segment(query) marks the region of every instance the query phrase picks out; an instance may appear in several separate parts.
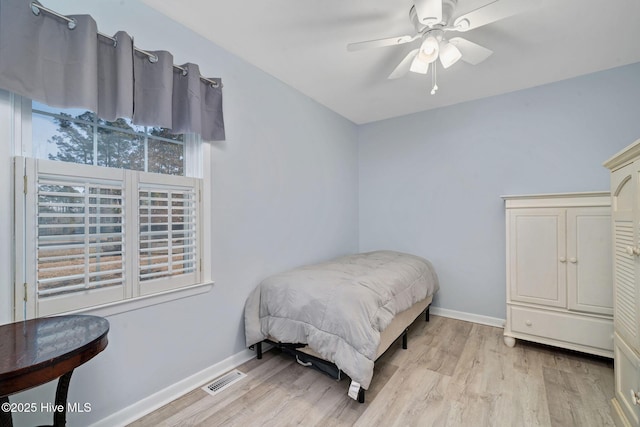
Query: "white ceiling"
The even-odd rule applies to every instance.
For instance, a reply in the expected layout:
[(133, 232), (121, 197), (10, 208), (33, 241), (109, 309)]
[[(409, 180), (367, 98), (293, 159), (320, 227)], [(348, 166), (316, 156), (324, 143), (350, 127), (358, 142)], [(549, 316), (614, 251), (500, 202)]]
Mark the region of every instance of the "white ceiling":
[[(388, 75), (408, 52), (418, 46), (419, 42), (397, 46), (353, 52), (346, 51), (347, 43), (411, 34), (415, 32), (408, 16), (413, 0), (246, 0), (242, 1), (222, 0), (142, 0), (147, 4), (357, 124), (380, 120), (535, 86), (640, 61), (640, 0), (530, 0), (540, 5), (529, 12), (502, 20), (459, 35), (492, 50), (494, 54), (481, 64), (474, 66), (459, 61), (447, 70), (438, 69), (438, 94), (430, 95), (431, 77), (412, 73), (399, 80), (386, 80)], [(459, 0), (455, 17), (491, 2), (490, 0)]]

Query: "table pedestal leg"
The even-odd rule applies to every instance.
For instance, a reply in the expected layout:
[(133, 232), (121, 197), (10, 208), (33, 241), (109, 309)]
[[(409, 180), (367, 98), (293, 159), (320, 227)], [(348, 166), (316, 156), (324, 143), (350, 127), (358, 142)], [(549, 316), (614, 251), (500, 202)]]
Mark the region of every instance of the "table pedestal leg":
[[(61, 412), (55, 411), (53, 419), (53, 427), (65, 427), (66, 423), (67, 401), (68, 391), (73, 370), (59, 378), (56, 391), (55, 400), (55, 408), (63, 408)], [(12, 413), (9, 411), (0, 410), (0, 427), (13, 427), (12, 417)], [(8, 396), (0, 397), (0, 405), (10, 404)]]
[(59, 378), (57, 387), (56, 391), (55, 402), (56, 407), (62, 404), (63, 410), (60, 412), (55, 412), (53, 426), (56, 427), (62, 427), (66, 426), (67, 397), (72, 373), (73, 373), (73, 370)]
[[(12, 415), (11, 411), (0, 410), (0, 427), (13, 427), (12, 419)], [(8, 396), (2, 396), (4, 397), (0, 397), (0, 404), (4, 406), (8, 406), (9, 402)]]

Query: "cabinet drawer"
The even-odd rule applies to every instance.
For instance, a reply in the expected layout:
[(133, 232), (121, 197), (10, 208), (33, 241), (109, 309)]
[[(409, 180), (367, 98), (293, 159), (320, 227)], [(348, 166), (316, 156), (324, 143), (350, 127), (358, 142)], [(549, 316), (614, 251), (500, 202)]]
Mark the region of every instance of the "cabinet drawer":
[(631, 391), (640, 392), (640, 360), (637, 354), (616, 334), (614, 355), (615, 361), (615, 397), (625, 414), (625, 418), (635, 426), (640, 425), (640, 406), (634, 405)]
[(582, 345), (613, 351), (613, 320), (579, 316), (566, 313), (554, 312), (522, 307), (510, 306), (511, 329), (516, 332)]

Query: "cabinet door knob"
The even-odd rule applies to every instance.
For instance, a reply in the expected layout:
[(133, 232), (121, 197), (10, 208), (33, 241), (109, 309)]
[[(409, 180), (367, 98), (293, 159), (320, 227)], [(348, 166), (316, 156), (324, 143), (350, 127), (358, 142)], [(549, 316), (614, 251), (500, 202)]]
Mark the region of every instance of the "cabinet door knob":
[(561, 263), (565, 263), (566, 262), (566, 258), (564, 257), (560, 257), (559, 260)]
[(632, 389), (630, 391), (631, 395), (631, 399), (634, 406), (636, 406), (640, 404), (640, 395)]
[(640, 255), (640, 248), (636, 247), (634, 247), (633, 250), (633, 254), (637, 256)]
[(628, 246), (624, 249), (626, 249), (627, 254), (632, 255), (636, 254), (635, 253), (635, 249), (633, 247), (629, 246)]
[(571, 257), (573, 258), (570, 258), (570, 262), (575, 264), (576, 262), (577, 264), (577, 259), (575, 257)]

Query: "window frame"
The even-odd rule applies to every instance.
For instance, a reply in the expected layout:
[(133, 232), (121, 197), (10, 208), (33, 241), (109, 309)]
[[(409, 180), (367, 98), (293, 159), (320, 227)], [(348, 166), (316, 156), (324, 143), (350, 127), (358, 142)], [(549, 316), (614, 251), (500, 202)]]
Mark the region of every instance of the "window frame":
[[(127, 292), (124, 298), (117, 301), (85, 307), (81, 307), (54, 313), (59, 314), (86, 313), (105, 316), (120, 313), (208, 292), (212, 289), (214, 283), (211, 277), (211, 269), (209, 260), (211, 256), (211, 227), (207, 223), (211, 210), (211, 167), (211, 149), (209, 144), (200, 142), (198, 136), (186, 134), (184, 139), (185, 175), (199, 177), (200, 183), (198, 198), (200, 219), (198, 223), (197, 237), (200, 242), (200, 254), (198, 262), (199, 276), (199, 283), (168, 289), (160, 289), (156, 292), (150, 293), (135, 291)], [(28, 274), (28, 264), (37, 258), (35, 253), (27, 254), (27, 235), (19, 235), (19, 229), (34, 234), (33, 230), (29, 231), (25, 196), (20, 190), (18, 181), (22, 182), (22, 177), (16, 164), (14, 171), (16, 183), (13, 203), (14, 243), (15, 261), (13, 271), (13, 317), (15, 321), (36, 317), (38, 313), (36, 307), (35, 282)], [(11, 164), (17, 158), (30, 156), (33, 151), (32, 140), (31, 100), (8, 93), (11, 112), (11, 123), (1, 123), (11, 127), (12, 142)], [(161, 175), (143, 172), (135, 172), (140, 174)], [(140, 287), (131, 282), (128, 287)], [(33, 185), (35, 191), (35, 183), (26, 182), (26, 185)], [(133, 275), (137, 277), (137, 265)], [(174, 175), (166, 175), (170, 177), (181, 177)], [(54, 163), (59, 161), (47, 160)]]

